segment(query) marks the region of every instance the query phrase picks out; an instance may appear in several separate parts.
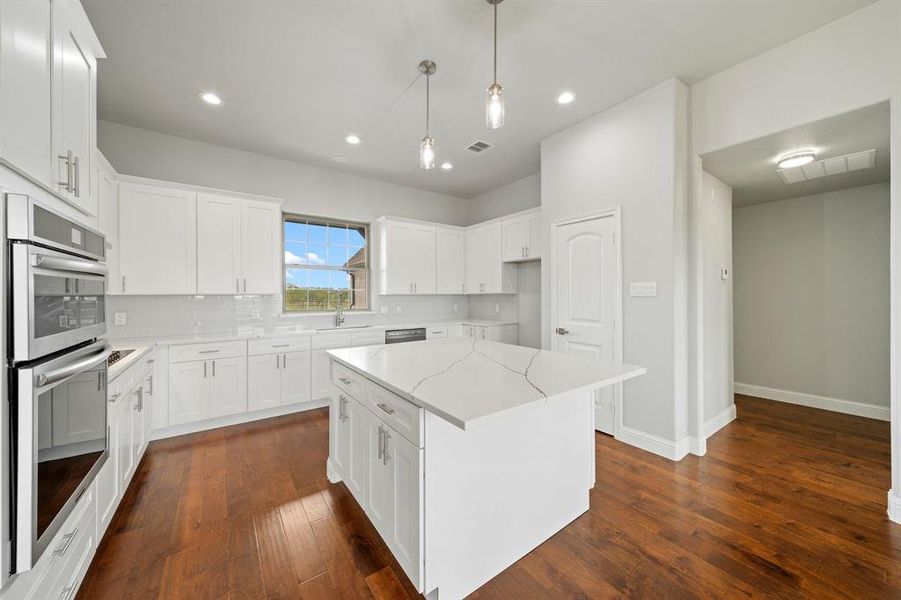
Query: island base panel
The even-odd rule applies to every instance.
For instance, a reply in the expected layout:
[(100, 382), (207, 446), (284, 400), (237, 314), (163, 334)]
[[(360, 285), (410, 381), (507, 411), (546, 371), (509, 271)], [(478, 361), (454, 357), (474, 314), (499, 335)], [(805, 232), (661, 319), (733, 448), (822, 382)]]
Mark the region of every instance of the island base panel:
[(429, 598), (463, 598), (497, 575), (587, 510), (589, 505), (589, 491), (595, 482), (594, 419), (594, 393), (575, 392), (557, 398), (545, 405), (510, 415), (465, 431), (430, 413), (425, 414), (425, 574), (423, 590)]

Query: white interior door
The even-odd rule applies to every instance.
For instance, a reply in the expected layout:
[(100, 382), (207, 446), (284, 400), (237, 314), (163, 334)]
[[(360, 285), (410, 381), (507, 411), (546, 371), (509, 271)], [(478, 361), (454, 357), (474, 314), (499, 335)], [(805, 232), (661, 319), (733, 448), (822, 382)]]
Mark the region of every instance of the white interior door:
[[(615, 245), (615, 221), (612, 215), (557, 226), (555, 233), (555, 259), (553, 279), (556, 295), (556, 308), (552, 324), (553, 349), (559, 352), (611, 361), (615, 360), (614, 332), (619, 276)], [(596, 429), (613, 435), (615, 419), (615, 397), (613, 385), (598, 391), (596, 402)]]

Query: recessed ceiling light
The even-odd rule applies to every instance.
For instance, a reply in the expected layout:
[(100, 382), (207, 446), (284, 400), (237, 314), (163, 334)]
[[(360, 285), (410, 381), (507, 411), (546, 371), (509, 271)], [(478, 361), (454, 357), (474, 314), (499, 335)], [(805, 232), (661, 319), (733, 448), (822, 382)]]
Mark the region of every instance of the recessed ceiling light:
[(454, 165), (451, 163), (446, 161), (441, 164), (441, 168), (444, 170), (450, 170), (454, 168)]
[(222, 101), (220, 97), (216, 94), (212, 92), (205, 92), (201, 94), (201, 99), (205, 102), (212, 105), (221, 105)]
[(813, 162), (815, 158), (815, 153), (807, 151), (809, 152), (805, 152), (795, 153), (779, 159), (778, 166), (781, 169), (787, 169), (802, 166)]
[(349, 161), (348, 157), (341, 155), (337, 155), (332, 157), (332, 160), (338, 163), (346, 163)]
[(348, 134), (345, 138), (345, 140), (348, 144), (355, 145), (359, 144), (361, 141), (360, 137), (354, 134)]
[(569, 91), (564, 91), (558, 95), (557, 99), (557, 103), (563, 105), (573, 102), (575, 98), (575, 94)]

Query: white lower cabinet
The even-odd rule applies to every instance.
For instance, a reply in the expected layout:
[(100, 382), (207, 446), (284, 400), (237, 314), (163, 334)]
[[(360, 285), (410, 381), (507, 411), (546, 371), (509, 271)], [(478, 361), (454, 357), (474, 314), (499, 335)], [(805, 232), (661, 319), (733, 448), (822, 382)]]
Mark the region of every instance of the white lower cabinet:
[(246, 412), (247, 408), (247, 365), (245, 357), (230, 357), (232, 358), (216, 359), (209, 361), (209, 379), (210, 417), (217, 417)]
[(463, 325), (461, 334), (465, 337), (493, 341), (510, 344), (518, 344), (518, 326), (514, 324), (507, 325)]
[(330, 359), (326, 349), (312, 351), (312, 388), (311, 392), (314, 399), (328, 398), (329, 392), (330, 375), (329, 371), (330, 367)]
[(172, 425), (201, 420), (209, 417), (209, 387), (207, 379), (208, 369), (206, 361), (195, 361), (182, 363), (170, 364), (169, 371), (169, 424)]
[(311, 353), (307, 351), (291, 352), (250, 356), (248, 360), (248, 410), (253, 411), (309, 401), (311, 392)]
[[(331, 389), (332, 397), (330, 417), (330, 467), (333, 480), (343, 480), (416, 588), (422, 590), (422, 555), (423, 449), (410, 441), (369, 406), (340, 388), (336, 380)], [(391, 393), (367, 381), (361, 394), (367, 396), (375, 392), (381, 398)], [(402, 402), (410, 406), (408, 412), (415, 415), (414, 420), (421, 419), (421, 410), (398, 397), (394, 397), (391, 404)]]

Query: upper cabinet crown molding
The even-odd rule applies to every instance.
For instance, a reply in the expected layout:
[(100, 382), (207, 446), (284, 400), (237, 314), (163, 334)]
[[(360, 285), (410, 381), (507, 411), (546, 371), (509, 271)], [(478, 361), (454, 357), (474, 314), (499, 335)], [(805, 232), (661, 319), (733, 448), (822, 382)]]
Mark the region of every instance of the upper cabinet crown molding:
[(206, 186), (203, 186), (139, 176), (124, 174), (117, 174), (118, 182), (127, 183), (133, 183), (162, 188), (168, 188), (193, 192), (200, 194), (207, 194), (227, 197), (232, 198), (281, 204), (285, 201), (281, 198)]

